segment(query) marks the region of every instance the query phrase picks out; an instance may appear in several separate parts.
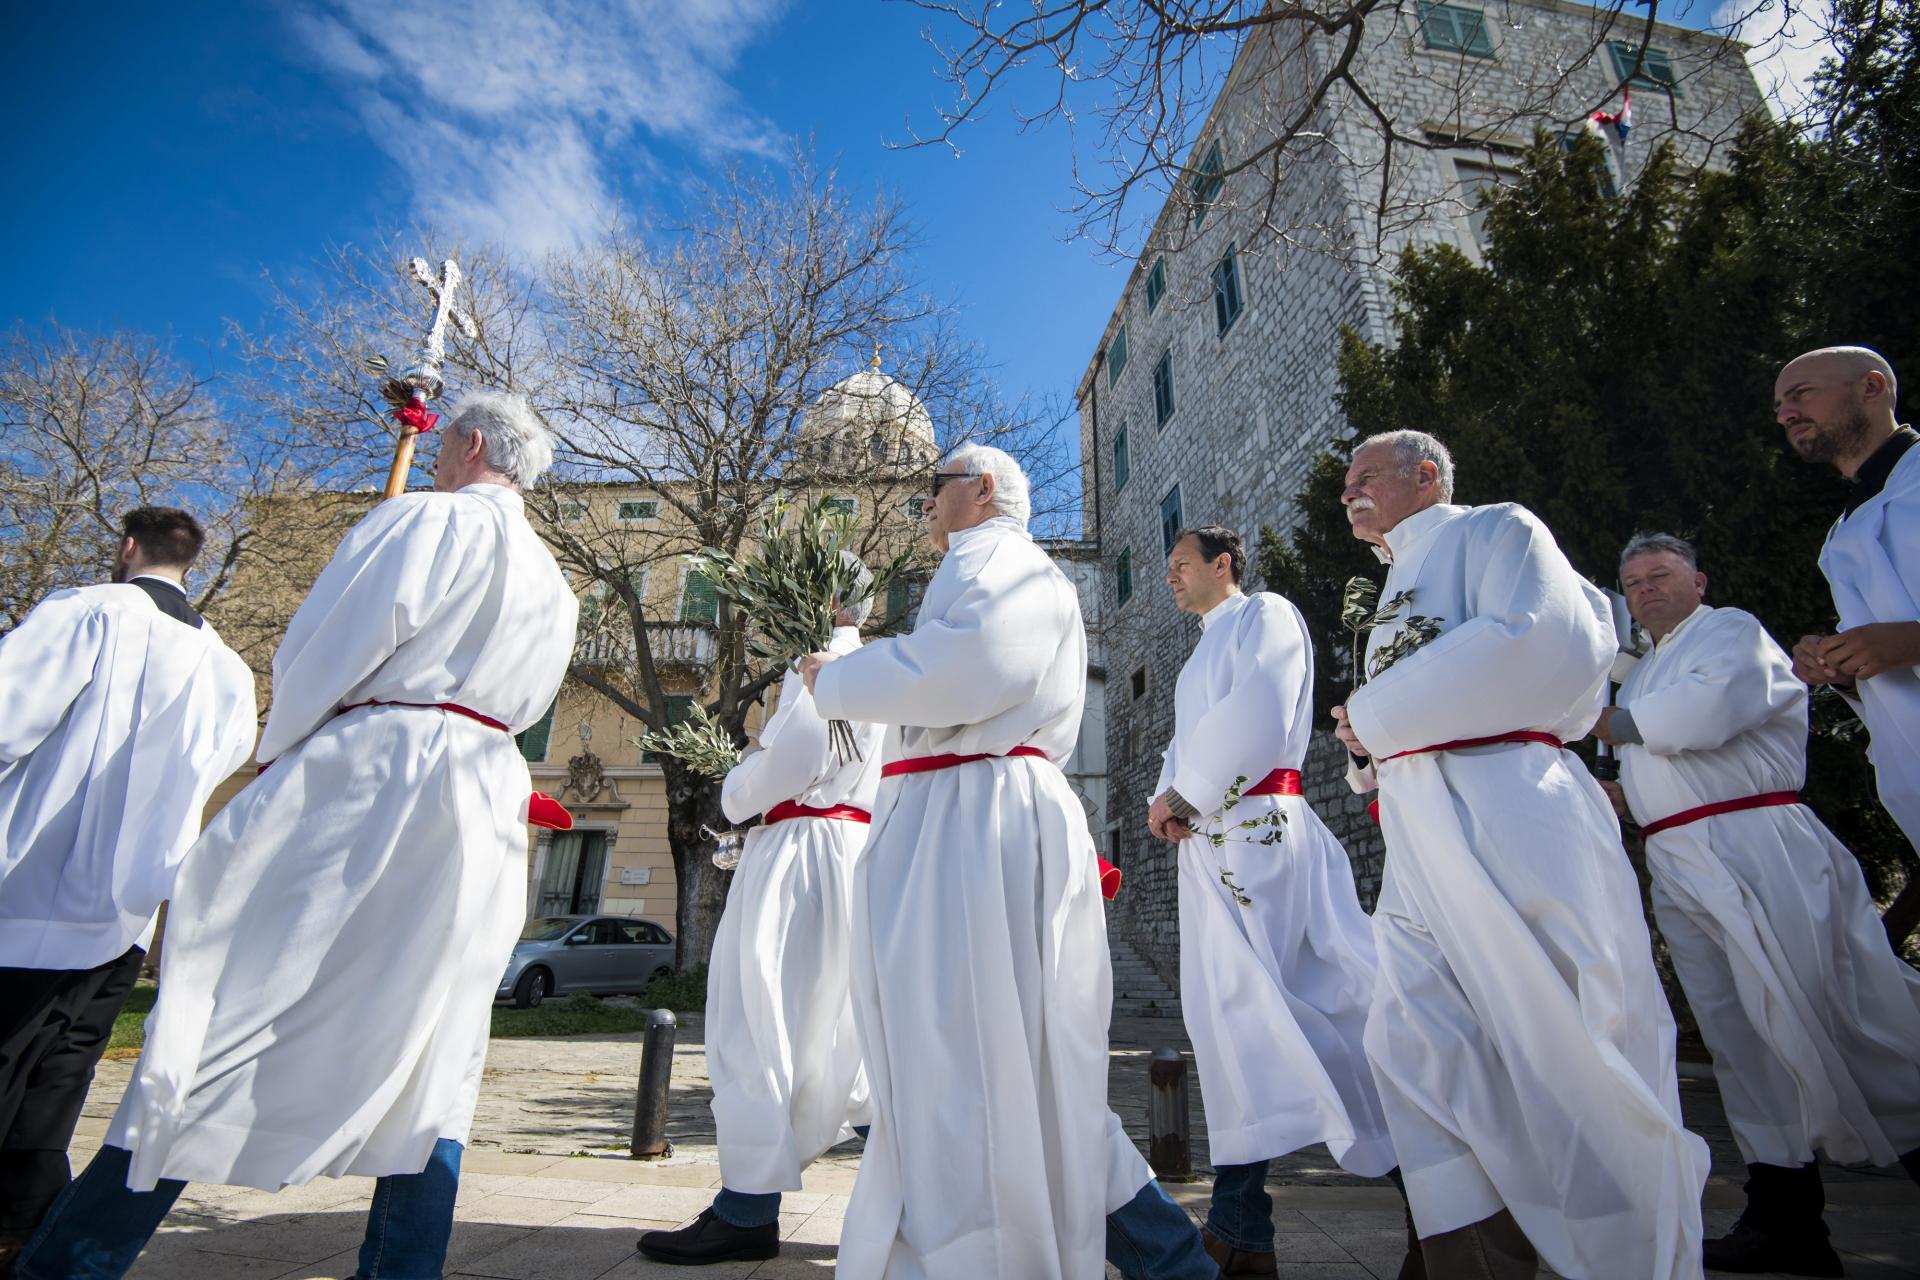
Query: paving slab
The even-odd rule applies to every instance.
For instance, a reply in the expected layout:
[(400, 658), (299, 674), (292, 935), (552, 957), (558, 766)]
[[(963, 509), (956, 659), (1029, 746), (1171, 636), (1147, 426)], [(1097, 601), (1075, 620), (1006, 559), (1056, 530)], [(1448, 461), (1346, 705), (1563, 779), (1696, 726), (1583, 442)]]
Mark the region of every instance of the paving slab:
[[(700, 1018), (682, 1018), (674, 1057), (668, 1127), (672, 1154), (654, 1162), (627, 1159), (641, 1036), (593, 1036), (494, 1042), (463, 1170), (446, 1273), (455, 1280), (686, 1280), (688, 1271), (647, 1261), (633, 1250), (641, 1232), (684, 1225), (709, 1204), (720, 1181)], [(133, 1272), (134, 1280), (335, 1280), (352, 1275), (374, 1180), (346, 1177), (278, 1191), (191, 1185)], [(1390, 1184), (1347, 1174), (1320, 1146), (1271, 1162), (1268, 1179), (1278, 1251), (1287, 1280), (1394, 1280), (1404, 1256), (1403, 1205)], [(1901, 1171), (1823, 1167), (1833, 1238), (1852, 1280), (1920, 1280), (1920, 1191)], [(700, 1280), (776, 1280), (830, 1276), (863, 1147), (856, 1139), (833, 1149), (804, 1174), (802, 1191), (786, 1196), (781, 1219), (782, 1255), (773, 1261), (704, 1267)], [(1689, 1127), (1707, 1139), (1714, 1159), (1702, 1215), (1710, 1234), (1726, 1230), (1742, 1206), (1744, 1172), (1710, 1074), (1692, 1070), (1681, 1080), (1682, 1105)], [(1178, 1019), (1116, 1018), (1114, 1022), (1109, 1102), (1143, 1150), (1146, 1145), (1147, 1063), (1163, 1043), (1190, 1052)], [(69, 1153), (77, 1166), (96, 1150), (133, 1064), (103, 1062)], [(1198, 1079), (1191, 1073), (1193, 1181), (1163, 1183), (1173, 1200), (1197, 1220), (1204, 1218), (1212, 1186)]]

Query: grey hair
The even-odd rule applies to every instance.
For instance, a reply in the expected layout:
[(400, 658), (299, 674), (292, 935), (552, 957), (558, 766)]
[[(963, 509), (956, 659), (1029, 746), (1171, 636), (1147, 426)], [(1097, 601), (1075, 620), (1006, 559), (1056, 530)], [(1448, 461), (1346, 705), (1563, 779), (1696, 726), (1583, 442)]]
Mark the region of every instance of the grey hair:
[(1013, 457), (999, 448), (977, 444), (968, 444), (955, 449), (946, 461), (964, 474), (976, 476), (990, 473), (995, 479), (993, 505), (1001, 514), (1014, 519), (1024, 528), (1030, 519), (1030, 486), (1027, 476)]
[(1856, 380), (1869, 372), (1878, 372), (1886, 381), (1889, 405), (1898, 404), (1897, 378), (1889, 362), (1877, 352), (1864, 346), (1840, 345), (1813, 350), (1796, 357), (1790, 364), (1816, 357), (1836, 358), (1849, 378)]
[(1628, 562), (1638, 556), (1646, 554), (1669, 553), (1678, 557), (1687, 565), (1689, 572), (1698, 572), (1698, 563), (1696, 549), (1687, 541), (1671, 534), (1656, 532), (1635, 534), (1623, 548), (1619, 562), (1619, 570), (1622, 574)]
[(553, 436), (521, 396), (485, 390), (465, 393), (454, 405), (445, 433), (448, 440), (466, 440), (476, 429), (483, 433), (487, 465), (506, 475), (520, 488), (530, 487), (552, 466), (554, 455)]
[(848, 600), (836, 602), (836, 620), (851, 619), (846, 625), (858, 627), (864, 624), (871, 612), (873, 601), (873, 574), (866, 564), (851, 550), (842, 549), (839, 553), (841, 564), (852, 574)]
[(1384, 444), (1392, 449), (1396, 465), (1403, 474), (1413, 472), (1422, 461), (1430, 461), (1436, 465), (1438, 498), (1443, 503), (1451, 502), (1454, 489), (1454, 463), (1450, 450), (1439, 440), (1430, 434), (1414, 430), (1398, 430), (1370, 435), (1354, 449), (1355, 454), (1371, 446)]

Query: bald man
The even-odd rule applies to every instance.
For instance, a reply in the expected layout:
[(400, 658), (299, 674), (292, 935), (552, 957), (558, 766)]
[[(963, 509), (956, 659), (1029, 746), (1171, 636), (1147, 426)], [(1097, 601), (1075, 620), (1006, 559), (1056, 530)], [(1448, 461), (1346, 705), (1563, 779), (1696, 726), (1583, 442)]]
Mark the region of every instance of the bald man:
[(1896, 421), (1897, 381), (1887, 360), (1865, 347), (1832, 347), (1808, 352), (1787, 364), (1775, 386), (1776, 415), (1792, 447), (1807, 461), (1829, 463), (1852, 483), (1847, 500), (1821, 551), (1819, 565), (1830, 583), (1839, 620), (1838, 634), (1803, 637), (1793, 650), (1794, 674), (1811, 685), (1831, 684), (1852, 701), (1869, 730), (1880, 799), (1910, 840), (1920, 847), (1920, 663), (1920, 452), (1912, 449), (1920, 434)]

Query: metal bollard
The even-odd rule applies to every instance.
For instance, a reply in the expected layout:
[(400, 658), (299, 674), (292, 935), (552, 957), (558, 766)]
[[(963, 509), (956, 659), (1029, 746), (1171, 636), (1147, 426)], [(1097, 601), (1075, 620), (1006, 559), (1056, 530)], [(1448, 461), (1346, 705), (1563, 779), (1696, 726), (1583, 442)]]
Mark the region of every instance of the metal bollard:
[(1191, 1157), (1187, 1063), (1182, 1051), (1170, 1046), (1164, 1046), (1154, 1051), (1150, 1064), (1149, 1137), (1149, 1164), (1161, 1181), (1191, 1181), (1195, 1179)]
[(673, 1011), (664, 1008), (655, 1010), (650, 1015), (643, 1045), (630, 1150), (631, 1159), (659, 1159), (672, 1155), (672, 1145), (666, 1138), (668, 1099), (677, 1023)]

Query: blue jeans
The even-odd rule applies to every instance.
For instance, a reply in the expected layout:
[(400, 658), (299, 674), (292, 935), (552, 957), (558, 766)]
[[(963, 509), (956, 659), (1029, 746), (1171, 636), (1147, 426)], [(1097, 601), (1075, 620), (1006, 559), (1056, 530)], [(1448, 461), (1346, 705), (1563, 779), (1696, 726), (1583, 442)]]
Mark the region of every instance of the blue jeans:
[[(107, 1145), (55, 1201), (40, 1228), (15, 1260), (15, 1280), (119, 1280), (130, 1269), (187, 1184), (163, 1179), (152, 1192), (133, 1192), (126, 1187), (131, 1155), (125, 1150)], [(358, 1280), (440, 1280), (451, 1229), (462, 1146), (449, 1139), (440, 1139), (423, 1173), (379, 1178), (358, 1263)]]
[(782, 1198), (781, 1193), (745, 1193), (733, 1191), (723, 1186), (713, 1202), (712, 1211), (724, 1222), (740, 1228), (754, 1228), (777, 1222)]
[[(713, 1212), (723, 1221), (730, 1225), (742, 1228), (760, 1227), (777, 1222), (781, 1203), (781, 1193), (746, 1193), (730, 1190), (723, 1186), (712, 1204)], [(864, 1140), (871, 1129), (868, 1125), (854, 1126), (855, 1134)]]
[(1217, 1239), (1237, 1249), (1254, 1252), (1274, 1252), (1275, 1233), (1272, 1220), (1272, 1201), (1264, 1186), (1268, 1168), (1267, 1160), (1249, 1164), (1216, 1166), (1211, 1203), (1205, 1229)]
[(1177, 1206), (1155, 1180), (1148, 1181), (1127, 1205), (1107, 1216), (1106, 1257), (1128, 1280), (1218, 1280), (1220, 1269), (1205, 1252), (1200, 1235), (1185, 1212)]

